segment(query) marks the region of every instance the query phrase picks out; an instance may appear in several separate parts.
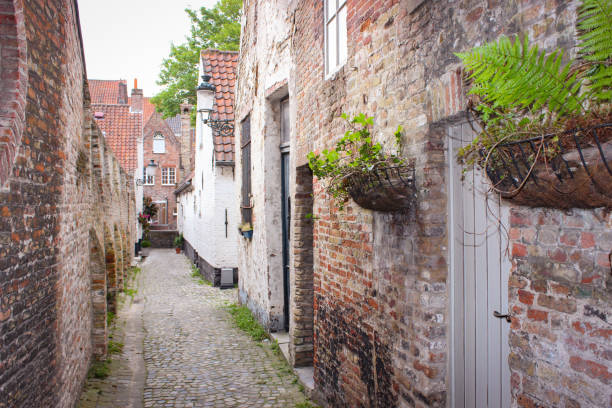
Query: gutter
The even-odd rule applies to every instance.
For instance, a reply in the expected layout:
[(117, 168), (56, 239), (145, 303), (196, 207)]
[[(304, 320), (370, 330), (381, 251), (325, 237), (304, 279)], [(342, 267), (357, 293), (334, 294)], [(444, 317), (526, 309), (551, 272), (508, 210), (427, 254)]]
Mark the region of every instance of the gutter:
[(191, 179), (181, 184), (174, 192), (174, 194), (178, 196), (179, 195), (184, 192), (189, 192), (193, 190)]

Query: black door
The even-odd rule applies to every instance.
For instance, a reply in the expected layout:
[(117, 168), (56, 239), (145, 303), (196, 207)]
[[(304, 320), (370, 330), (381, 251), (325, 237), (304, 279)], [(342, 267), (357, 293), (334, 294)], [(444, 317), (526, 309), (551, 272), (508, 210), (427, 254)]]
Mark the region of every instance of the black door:
[(282, 186), (282, 217), (283, 261), (283, 274), (284, 296), (284, 305), (285, 329), (288, 330), (289, 326), (289, 307), (290, 285), (290, 271), (289, 260), (291, 213), (289, 181), (289, 172), (290, 166), (289, 153), (283, 152), (281, 156)]

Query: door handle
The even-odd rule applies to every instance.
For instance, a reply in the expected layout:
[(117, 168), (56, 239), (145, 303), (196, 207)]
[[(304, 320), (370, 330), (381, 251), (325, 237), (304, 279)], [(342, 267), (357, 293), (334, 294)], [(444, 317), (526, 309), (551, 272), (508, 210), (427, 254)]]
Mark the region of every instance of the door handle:
[(494, 311), (493, 314), (494, 317), (502, 319), (503, 317), (509, 323), (511, 323), (511, 316), (508, 314), (502, 314), (497, 311)]

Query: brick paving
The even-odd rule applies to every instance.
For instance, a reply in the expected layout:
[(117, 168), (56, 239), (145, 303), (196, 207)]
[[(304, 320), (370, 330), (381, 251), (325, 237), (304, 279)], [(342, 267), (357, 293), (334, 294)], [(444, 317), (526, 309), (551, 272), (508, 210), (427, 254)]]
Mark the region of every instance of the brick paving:
[[(229, 314), (223, 308), (226, 304), (236, 302), (236, 289), (223, 290), (200, 284), (191, 276), (190, 263), (183, 255), (176, 255), (173, 250), (153, 250), (142, 266), (143, 271), (136, 300), (141, 296), (145, 297), (142, 318), (144, 326), (144, 360), (146, 367), (143, 389), (131, 391), (140, 395), (143, 407), (293, 407), (307, 401), (298, 384), (294, 375), (283, 360), (273, 352), (268, 345), (254, 342), (250, 337), (232, 325)], [(116, 371), (126, 366), (123, 350), (121, 361), (112, 366), (111, 377), (104, 381), (99, 380), (95, 392), (90, 387), (84, 392), (80, 406), (84, 408), (139, 406), (118, 404), (116, 399), (122, 393)], [(97, 403), (82, 404), (86, 396), (97, 399)], [(127, 333), (128, 337), (139, 333)]]

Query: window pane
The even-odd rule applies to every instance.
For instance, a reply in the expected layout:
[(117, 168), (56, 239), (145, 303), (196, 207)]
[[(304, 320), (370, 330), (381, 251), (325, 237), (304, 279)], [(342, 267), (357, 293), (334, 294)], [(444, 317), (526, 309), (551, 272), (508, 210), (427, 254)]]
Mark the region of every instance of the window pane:
[(326, 2), (327, 12), (326, 21), (329, 21), (334, 15), (337, 9), (336, 3), (337, 5), (337, 0), (327, 0)]
[(328, 34), (327, 39), (328, 49), (327, 47), (328, 55), (328, 62), (327, 60), (328, 72), (333, 71), (337, 65), (337, 40), (336, 35), (337, 31), (336, 24), (336, 19), (334, 18), (328, 23), (327, 28)]
[(346, 21), (347, 17), (347, 7), (345, 6), (338, 12), (338, 36), (339, 34), (338, 45), (339, 63), (346, 61), (347, 55), (347, 25)]

